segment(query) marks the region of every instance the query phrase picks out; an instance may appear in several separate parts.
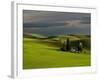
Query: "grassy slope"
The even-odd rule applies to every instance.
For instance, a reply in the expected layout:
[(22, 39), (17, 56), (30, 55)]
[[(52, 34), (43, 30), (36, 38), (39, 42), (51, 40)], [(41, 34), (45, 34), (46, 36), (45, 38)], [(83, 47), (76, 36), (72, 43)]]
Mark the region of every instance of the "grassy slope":
[(26, 69), (41, 68), (45, 68), (60, 67), (65, 67), (80, 66), (89, 66), (90, 64), (90, 55), (88, 54), (76, 54), (78, 53), (74, 54), (69, 52), (64, 52), (59, 50), (59, 48), (55, 47), (50, 45), (50, 46), (44, 43), (40, 43), (36, 40), (34, 38), (34, 40), (26, 38), (24, 38), (24, 51), (23, 64), (23, 68)]

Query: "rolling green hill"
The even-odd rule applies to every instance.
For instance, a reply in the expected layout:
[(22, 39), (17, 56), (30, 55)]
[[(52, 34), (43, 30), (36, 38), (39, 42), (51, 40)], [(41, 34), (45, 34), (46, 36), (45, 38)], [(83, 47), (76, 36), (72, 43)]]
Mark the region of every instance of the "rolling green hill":
[[(83, 49), (85, 50), (81, 53), (77, 53), (65, 52), (60, 50), (59, 41), (61, 39), (67, 39), (65, 38), (69, 37), (71, 41), (72, 40), (84, 39), (80, 37), (77, 37), (77, 35), (71, 36), (72, 35), (60, 36), (55, 36), (51, 37), (53, 36), (49, 37), (43, 36), (41, 38), (41, 35), (32, 35), (30, 36), (32, 37), (28, 37), (31, 35), (27, 35), (28, 36), (24, 36), (23, 43), (23, 69), (28, 69), (43, 68), (47, 68), (62, 67), (73, 67), (86, 66), (90, 66), (91, 64), (90, 50), (88, 49)], [(88, 38), (88, 39), (91, 37), (84, 36), (84, 38)]]

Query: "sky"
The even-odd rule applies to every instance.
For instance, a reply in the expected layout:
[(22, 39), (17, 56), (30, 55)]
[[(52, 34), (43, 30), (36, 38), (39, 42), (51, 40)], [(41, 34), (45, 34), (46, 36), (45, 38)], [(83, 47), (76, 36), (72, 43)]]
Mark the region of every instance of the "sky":
[(68, 12), (64, 12), (48, 11), (43, 11), (27, 10), (23, 10), (23, 31), (24, 33), (39, 34), (47, 36), (61, 35), (74, 34), (81, 34), (90, 35), (91, 25), (91, 14), (89, 13), (82, 13)]

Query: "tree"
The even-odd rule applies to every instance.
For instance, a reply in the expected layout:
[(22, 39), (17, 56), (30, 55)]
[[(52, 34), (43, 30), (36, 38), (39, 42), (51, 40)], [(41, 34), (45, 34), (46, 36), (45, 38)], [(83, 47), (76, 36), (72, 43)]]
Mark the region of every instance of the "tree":
[(67, 38), (66, 43), (67, 43), (66, 46), (66, 51), (70, 51), (70, 43), (69, 38)]
[(78, 44), (78, 52), (82, 52), (83, 48), (83, 46), (82, 42), (79, 41)]
[(64, 51), (70, 51), (70, 42), (68, 37), (66, 40), (65, 39), (61, 46), (61, 50)]

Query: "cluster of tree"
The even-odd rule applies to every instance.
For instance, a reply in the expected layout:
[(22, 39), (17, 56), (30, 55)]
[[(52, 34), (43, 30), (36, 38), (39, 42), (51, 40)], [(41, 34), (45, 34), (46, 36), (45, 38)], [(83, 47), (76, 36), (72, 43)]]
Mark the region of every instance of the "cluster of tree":
[(74, 41), (73, 42), (69, 40), (71, 39), (67, 38), (68, 39), (64, 40), (63, 44), (62, 42), (61, 50), (63, 51), (67, 51), (80, 52), (83, 50), (83, 45), (81, 41), (80, 40)]
[(65, 39), (67, 40), (64, 40), (63, 44), (62, 42), (61, 50), (64, 51), (69, 51), (70, 49), (70, 45), (69, 38)]
[(91, 49), (91, 42), (90, 38), (86, 38), (88, 39), (82, 39), (81, 42), (82, 42), (84, 46), (82, 46), (86, 49)]

